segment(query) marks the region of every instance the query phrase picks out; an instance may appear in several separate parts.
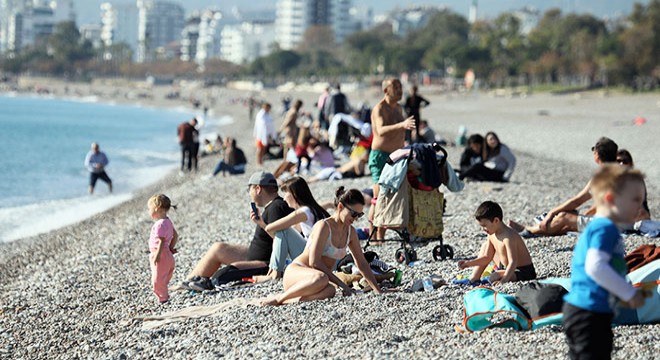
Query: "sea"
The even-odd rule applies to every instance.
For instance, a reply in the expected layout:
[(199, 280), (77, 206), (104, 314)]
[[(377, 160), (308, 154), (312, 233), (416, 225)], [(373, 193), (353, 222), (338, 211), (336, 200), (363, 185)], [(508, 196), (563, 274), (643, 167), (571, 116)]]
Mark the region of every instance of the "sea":
[[(209, 118), (184, 107), (169, 109), (99, 103), (96, 97), (65, 99), (5, 94), (0, 96), (0, 242), (6, 242), (47, 232), (82, 220), (131, 199), (135, 191), (156, 182), (177, 169), (180, 162), (180, 154), (176, 131), (178, 124), (195, 116), (200, 120), (200, 137), (214, 139), (219, 127), (232, 121), (229, 117)], [(83, 164), (92, 142), (97, 142), (110, 160), (105, 170), (113, 182), (113, 194), (109, 193), (107, 185), (99, 180), (96, 185), (94, 195), (88, 195), (89, 174)]]

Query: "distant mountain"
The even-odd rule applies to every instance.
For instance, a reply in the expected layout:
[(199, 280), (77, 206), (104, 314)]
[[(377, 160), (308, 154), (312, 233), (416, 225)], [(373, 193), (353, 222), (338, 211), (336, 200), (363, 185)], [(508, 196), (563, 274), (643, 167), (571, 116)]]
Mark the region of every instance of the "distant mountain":
[[(631, 1), (627, 0), (478, 0), (478, 18), (492, 18), (503, 12), (521, 9), (528, 6), (544, 11), (550, 8), (559, 7), (565, 12), (590, 13), (598, 17), (618, 17), (629, 13), (633, 8), (635, 2), (647, 4), (648, 0)], [(168, 0), (182, 4), (188, 13), (198, 9), (202, 9), (213, 6), (218, 8), (229, 16), (234, 8), (241, 12), (249, 12), (259, 10), (269, 10), (274, 13), (276, 0), (188, 0)], [(375, 14), (385, 13), (397, 7), (401, 8), (411, 5), (427, 5), (446, 6), (454, 11), (467, 17), (469, 7), (472, 0), (442, 0), (412, 1), (390, 0), (354, 0), (353, 5), (361, 7), (371, 7)], [(104, 2), (118, 3), (135, 3), (135, 0), (74, 0), (77, 14), (77, 22), (80, 24), (100, 22), (100, 4)]]

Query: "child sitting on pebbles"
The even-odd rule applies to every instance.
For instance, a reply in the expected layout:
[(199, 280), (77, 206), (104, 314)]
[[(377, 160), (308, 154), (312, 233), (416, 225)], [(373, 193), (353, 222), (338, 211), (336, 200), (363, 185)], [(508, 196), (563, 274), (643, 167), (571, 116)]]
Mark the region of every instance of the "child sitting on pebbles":
[(166, 303), (169, 299), (168, 284), (172, 277), (175, 265), (173, 254), (177, 252), (175, 248), (178, 239), (178, 235), (171, 220), (166, 216), (171, 207), (175, 208), (168, 197), (162, 194), (158, 194), (151, 197), (148, 201), (148, 208), (151, 218), (155, 220), (150, 233), (149, 242), (150, 255), (149, 257), (152, 273), (151, 279), (153, 287), (153, 291), (161, 304)]
[(472, 260), (462, 260), (458, 262), (458, 268), (463, 269), (474, 266), (471, 278), (453, 282), (470, 286), (480, 284), (480, 276), (492, 260), (498, 268), (492, 272), (488, 281), (494, 284), (501, 282), (531, 280), (536, 278), (536, 273), (528, 250), (520, 235), (502, 221), (503, 215), (502, 209), (496, 202), (486, 201), (481, 204), (475, 212), (475, 217), (481, 227), (488, 235), (486, 240), (482, 245), (477, 258)]

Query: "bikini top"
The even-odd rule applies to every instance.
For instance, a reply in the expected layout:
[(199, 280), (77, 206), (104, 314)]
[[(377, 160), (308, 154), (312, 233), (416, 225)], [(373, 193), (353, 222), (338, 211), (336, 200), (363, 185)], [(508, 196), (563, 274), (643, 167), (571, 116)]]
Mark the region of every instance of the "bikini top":
[[(342, 248), (338, 248), (332, 245), (332, 228), (328, 223), (329, 232), (328, 241), (323, 251), (322, 256), (332, 258), (338, 260), (342, 259), (346, 254), (347, 250), (346, 249), (349, 243), (350, 239), (350, 228), (349, 226), (346, 243)], [(324, 220), (325, 222), (331, 218), (328, 218)]]

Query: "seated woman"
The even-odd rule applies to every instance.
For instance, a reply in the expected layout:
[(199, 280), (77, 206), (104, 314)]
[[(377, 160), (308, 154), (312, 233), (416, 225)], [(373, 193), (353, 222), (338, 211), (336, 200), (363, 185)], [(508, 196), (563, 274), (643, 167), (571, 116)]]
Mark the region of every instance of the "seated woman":
[(483, 145), (484, 139), (480, 134), (474, 134), (469, 137), (467, 141), (467, 145), (464, 151), (461, 156), (459, 166), (460, 170), (460, 174), (462, 174), (475, 165), (482, 162)]
[(311, 236), (302, 254), (295, 259), (285, 270), (283, 280), (284, 292), (271, 296), (263, 301), (262, 305), (279, 305), (292, 302), (318, 300), (330, 298), (335, 295), (336, 291), (331, 282), (342, 289), (344, 295), (351, 295), (354, 291), (333, 274), (332, 269), (337, 261), (345, 256), (347, 247), (350, 251), (359, 270), (376, 293), (382, 293), (361, 248), (356, 232), (352, 225), (355, 220), (364, 215), (364, 198), (359, 190), (353, 189), (346, 191), (341, 186), (336, 193), (334, 215), (314, 225)]
[(255, 282), (261, 282), (281, 277), (284, 271), (287, 258), (295, 259), (302, 253), (312, 230), (313, 225), (318, 221), (329, 217), (328, 212), (319, 205), (314, 198), (305, 180), (300, 177), (294, 177), (285, 181), (280, 187), (285, 201), (294, 211), (285, 217), (266, 225), (263, 219), (251, 217), (254, 222), (265, 230), (273, 239), (273, 248), (270, 259), (268, 275), (254, 276)]
[(516, 163), (516, 159), (510, 150), (506, 145), (501, 143), (497, 135), (493, 132), (487, 132), (485, 139), (485, 144), (483, 154), (483, 162), (475, 164), (461, 173), (460, 178), (462, 180), (468, 178), (479, 181), (508, 182), (515, 168)]
[(224, 150), (225, 152), (223, 158), (216, 166), (213, 172), (212, 176), (216, 176), (218, 173), (222, 172), (225, 177), (227, 172), (232, 175), (245, 173), (245, 167), (247, 160), (242, 150), (236, 146), (236, 140), (231, 137), (226, 137), (224, 144)]

